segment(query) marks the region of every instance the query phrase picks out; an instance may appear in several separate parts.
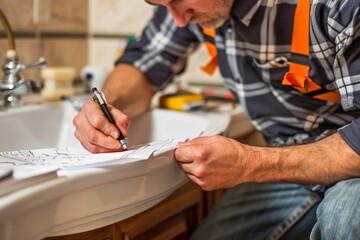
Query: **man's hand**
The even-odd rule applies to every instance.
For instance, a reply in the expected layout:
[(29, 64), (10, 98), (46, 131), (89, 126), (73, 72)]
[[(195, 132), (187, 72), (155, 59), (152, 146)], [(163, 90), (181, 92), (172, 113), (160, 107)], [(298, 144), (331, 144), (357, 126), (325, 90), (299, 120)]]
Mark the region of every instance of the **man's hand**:
[(120, 133), (119, 128), (125, 137), (129, 134), (128, 133), (127, 129), (130, 123), (129, 118), (116, 108), (109, 104), (108, 105), (109, 110), (113, 117), (116, 123), (116, 126), (110, 123), (105, 116), (98, 104), (92, 101), (87, 101), (83, 106), (80, 112), (74, 117), (73, 122), (76, 128), (75, 136), (86, 149), (93, 153), (98, 153), (119, 151), (123, 150), (118, 139)]
[(246, 146), (234, 140), (220, 136), (212, 136), (210, 137), (202, 137), (194, 139), (192, 141), (181, 143), (175, 152), (175, 157), (179, 162), (181, 167), (190, 179), (199, 185), (203, 189), (208, 191), (220, 188), (228, 188), (238, 184), (240, 179), (242, 179), (247, 171), (246, 163), (249, 159), (242, 155), (247, 152), (243, 150)]
[(252, 182), (284, 182), (311, 185), (318, 184), (329, 186), (339, 181), (360, 176), (360, 157), (344, 140), (339, 133), (335, 133), (325, 138), (312, 143), (292, 146), (276, 147), (259, 147), (246, 145), (231, 139), (219, 136), (205, 137), (197, 138), (189, 142), (181, 143), (175, 152), (175, 157), (179, 162), (181, 167), (192, 181), (196, 183), (205, 190), (212, 190), (222, 188), (228, 188), (241, 183)]

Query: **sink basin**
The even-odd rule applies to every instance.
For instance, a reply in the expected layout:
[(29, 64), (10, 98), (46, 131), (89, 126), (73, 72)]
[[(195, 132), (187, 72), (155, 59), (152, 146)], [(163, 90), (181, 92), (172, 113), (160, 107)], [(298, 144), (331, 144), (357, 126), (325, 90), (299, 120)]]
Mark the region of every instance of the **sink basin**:
[(0, 151), (6, 151), (28, 149), (46, 148), (68, 146), (80, 147), (81, 145), (73, 135), (75, 129), (72, 123), (72, 119), (77, 112), (70, 102), (64, 101), (64, 102), (44, 104), (40, 105), (31, 105), (23, 107), (9, 109), (5, 111), (0, 111), (0, 129), (2, 136), (9, 136), (1, 140)]
[[(14, 108), (0, 113), (0, 131), (3, 136), (10, 136), (1, 141), (0, 151), (4, 151), (59, 147), (81, 147), (81, 145), (74, 136), (74, 132), (75, 128), (72, 123), (73, 118), (77, 112), (68, 100), (58, 103), (52, 103), (40, 105), (33, 105), (20, 108)], [(129, 145), (136, 145), (167, 138), (180, 138), (198, 135), (204, 131), (209, 129), (209, 121), (205, 118), (186, 113), (170, 111), (159, 109), (154, 109), (133, 120), (130, 127), (128, 141)]]
[[(188, 180), (175, 161), (171, 156), (161, 155), (145, 161), (140, 161), (123, 165), (115, 168), (89, 168), (70, 172), (64, 176), (52, 179), (15, 192), (0, 198), (0, 239), (6, 240), (15, 239), (39, 239), (49, 236), (65, 235), (89, 230), (105, 226), (132, 216), (153, 206), (167, 197)], [(20, 107), (0, 112), (0, 130), (2, 137), (0, 151), (61, 147), (77, 147), (81, 148), (81, 144), (75, 139), (72, 120), (77, 112), (69, 101)], [(163, 139), (193, 137), (201, 134), (206, 135), (219, 134), (225, 131), (230, 121), (229, 116), (222, 114), (194, 114), (155, 109), (133, 120), (129, 132), (128, 145), (133, 146)]]

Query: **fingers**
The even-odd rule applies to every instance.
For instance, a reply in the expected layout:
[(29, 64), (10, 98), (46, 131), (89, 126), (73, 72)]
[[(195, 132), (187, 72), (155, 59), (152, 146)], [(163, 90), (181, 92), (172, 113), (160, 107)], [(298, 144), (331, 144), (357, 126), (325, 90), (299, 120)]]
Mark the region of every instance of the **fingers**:
[(195, 163), (180, 163), (180, 166), (189, 179), (195, 183), (204, 190), (207, 191), (214, 190), (215, 188), (214, 186), (210, 185), (208, 181), (207, 182), (205, 178), (199, 177), (202, 175), (200, 174), (201, 170), (197, 170), (194, 168), (200, 167), (193, 164)]
[[(108, 148), (92, 143), (86, 139), (80, 134), (78, 130), (76, 130), (75, 133), (75, 137), (79, 140), (83, 147), (93, 153), (100, 153), (113, 152), (121, 150), (122, 148), (117, 147), (112, 149), (110, 148)], [(115, 141), (118, 142), (114, 144), (118, 145), (119, 141)], [(112, 144), (108, 144), (104, 146), (107, 146)], [(107, 137), (113, 139), (109, 136)], [(112, 141), (114, 140), (110, 140)]]
[(118, 131), (117, 127), (110, 123), (109, 121), (101, 110), (99, 106), (95, 103), (91, 101), (90, 101), (83, 106), (82, 111), (84, 114), (85, 119), (89, 122), (89, 124), (103, 133), (108, 136), (112, 136), (115, 139), (117, 139), (119, 135), (119, 131)]
[[(124, 114), (116, 108), (109, 104), (108, 105), (109, 111), (110, 111), (115, 121), (117, 129), (115, 130), (119, 129), (124, 136), (125, 137), (129, 136), (128, 135), (128, 129), (130, 125), (130, 120), (128, 116)], [(119, 136), (115, 137), (117, 139), (118, 137)], [(116, 132), (119, 133), (119, 131)]]
[(176, 149), (174, 154), (175, 158), (179, 163), (180, 166), (187, 175), (197, 183), (199, 183), (204, 174), (204, 162), (207, 158), (207, 152), (205, 147), (201, 144), (197, 144), (200, 142), (193, 140), (189, 142), (180, 143), (178, 148)]
[(237, 152), (234, 147), (232, 141), (224, 137), (218, 136), (212, 136), (208, 137), (202, 137), (194, 139), (188, 142), (179, 143), (174, 155), (180, 166), (190, 179), (193, 181), (206, 191), (218, 188), (226, 188), (232, 186), (236, 183), (237, 179), (234, 178), (234, 161), (237, 157), (236, 154)]
[(199, 186), (204, 190), (208, 191), (208, 190), (204, 184), (204, 182), (196, 176), (190, 173), (187, 173), (185, 172), (188, 178)]
[[(75, 136), (85, 148), (94, 153), (116, 151), (118, 151), (122, 149), (120, 142), (117, 140), (119, 136), (119, 129), (114, 125), (109, 122), (97, 104), (91, 101), (89, 101), (84, 104), (80, 113), (73, 118), (73, 123), (76, 128), (75, 132)], [(121, 130), (124, 136), (128, 136), (127, 127), (130, 121), (127, 116), (124, 116), (120, 111), (109, 105), (109, 109), (114, 116), (117, 124)]]
[(207, 158), (208, 156), (208, 147), (207, 149), (208, 144), (205, 144), (204, 139), (206, 139), (202, 137), (200, 138), (196, 138), (192, 140), (187, 142), (183, 142), (179, 143), (179, 147), (176, 149), (175, 154), (175, 158), (180, 162), (185, 163), (200, 162)]

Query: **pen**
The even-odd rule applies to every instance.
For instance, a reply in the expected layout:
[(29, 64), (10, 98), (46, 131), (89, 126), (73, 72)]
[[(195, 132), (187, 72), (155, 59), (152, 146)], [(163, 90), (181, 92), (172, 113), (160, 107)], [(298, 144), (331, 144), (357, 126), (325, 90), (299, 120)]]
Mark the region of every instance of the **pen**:
[[(97, 88), (92, 88), (93, 94), (93, 100), (99, 104), (108, 121), (116, 126), (115, 122), (107, 107), (107, 104), (103, 93), (97, 90)], [(118, 140), (119, 140), (121, 145), (126, 151), (128, 148), (126, 141), (120, 129), (119, 130), (120, 134)]]

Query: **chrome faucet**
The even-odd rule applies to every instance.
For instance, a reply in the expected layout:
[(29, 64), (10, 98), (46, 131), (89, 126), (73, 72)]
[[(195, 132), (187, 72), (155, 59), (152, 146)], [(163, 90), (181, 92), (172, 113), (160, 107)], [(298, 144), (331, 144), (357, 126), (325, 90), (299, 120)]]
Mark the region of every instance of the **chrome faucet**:
[(0, 8), (0, 19), (4, 27), (8, 40), (9, 44), (9, 48), (6, 54), (5, 62), (2, 67), (3, 72), (4, 74), (2, 78), (0, 78), (0, 95), (3, 99), (3, 105), (6, 107), (17, 106), (21, 105), (21, 96), (26, 93), (31, 91), (31, 81), (25, 79), (21, 76), (21, 72), (27, 69), (32, 68), (40, 68), (46, 66), (46, 60), (42, 57), (30, 64), (26, 65), (20, 63), (15, 49), (15, 43), (12, 31), (7, 19), (3, 13)]
[(40, 68), (46, 66), (46, 60), (42, 57), (30, 64), (26, 65), (20, 63), (16, 54), (12, 54), (9, 50), (2, 68), (4, 74), (0, 84), (0, 95), (3, 96), (4, 106), (8, 107), (21, 105), (21, 96), (26, 93), (31, 91), (32, 87), (31, 86), (31, 80), (27, 80), (22, 77), (20, 73), (26, 69), (35, 68)]

